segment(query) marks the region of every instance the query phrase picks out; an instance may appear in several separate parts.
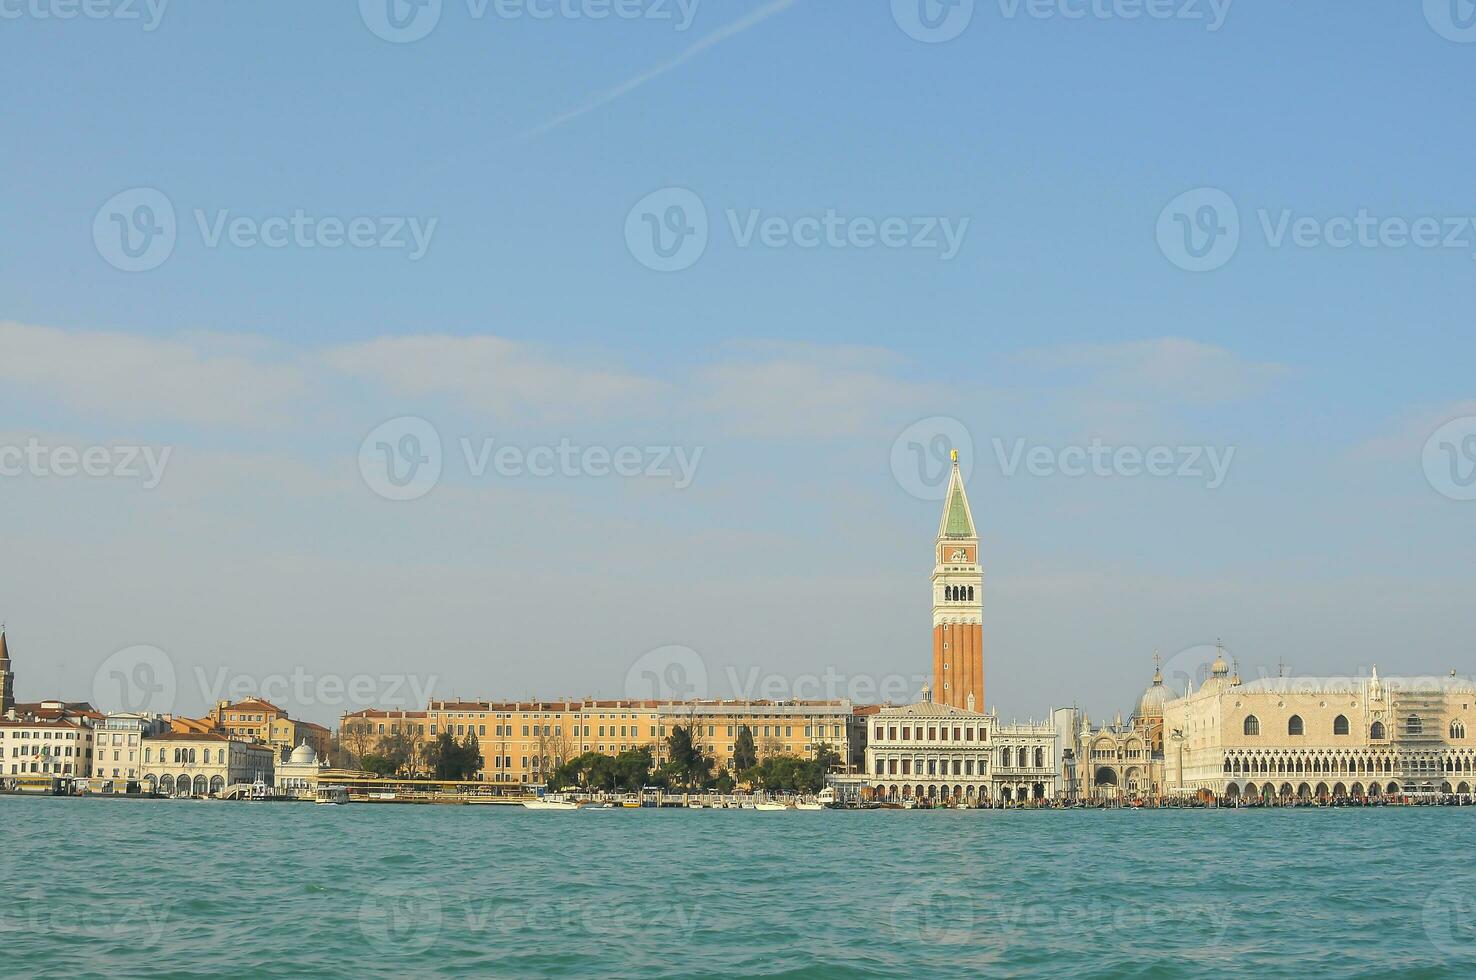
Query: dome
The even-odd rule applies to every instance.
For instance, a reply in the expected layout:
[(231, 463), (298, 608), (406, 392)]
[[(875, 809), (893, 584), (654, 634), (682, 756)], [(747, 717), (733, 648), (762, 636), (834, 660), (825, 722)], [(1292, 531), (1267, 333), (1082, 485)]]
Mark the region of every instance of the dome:
[(291, 764), (298, 765), (311, 765), (317, 763), (317, 757), (315, 751), (304, 742), (294, 749), (289, 760)]
[(1169, 694), (1168, 689), (1164, 685), (1161, 671), (1156, 671), (1151, 685), (1145, 690), (1138, 703), (1136, 714), (1137, 719), (1162, 718), (1164, 714), (1164, 706)]
[(1224, 678), (1229, 674), (1230, 668), (1223, 655), (1223, 649), (1217, 641), (1217, 656), (1211, 665), (1211, 673), (1212, 677)]

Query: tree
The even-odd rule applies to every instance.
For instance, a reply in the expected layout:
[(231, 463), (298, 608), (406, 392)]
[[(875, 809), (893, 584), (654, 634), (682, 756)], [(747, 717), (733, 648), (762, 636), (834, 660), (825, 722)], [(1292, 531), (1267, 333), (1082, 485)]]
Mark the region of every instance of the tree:
[(474, 778), (477, 772), (483, 768), (484, 763), (479, 744), (478, 738), (474, 731), (469, 731), (458, 755), (458, 779), (467, 780)]
[(382, 778), (389, 778), (396, 775), (399, 767), (393, 760), (381, 755), (370, 754), (364, 757), (359, 764), (361, 768)]
[(551, 726), (543, 725), (536, 728), (536, 755), (534, 771), (542, 770), (550, 779), (554, 772), (573, 756), (574, 742), (565, 733), (563, 725)]
[(745, 774), (746, 778), (770, 792), (813, 793), (824, 787), (826, 768), (821, 760), (810, 760), (788, 755), (777, 755), (769, 757)]
[(636, 791), (650, 782), (652, 761), (649, 749), (639, 748), (625, 751), (614, 757), (596, 752), (586, 752), (557, 767), (548, 780), (549, 789), (577, 788), (592, 791), (610, 791), (617, 790)]
[(687, 788), (703, 788), (711, 777), (713, 762), (694, 742), (692, 726), (674, 726), (668, 738), (668, 763), (662, 770), (669, 770), (667, 778), (673, 780), (676, 787)]
[(370, 753), (375, 743), (375, 735), (373, 725), (367, 721), (358, 720), (342, 725), (340, 731), (340, 743), (346, 746), (356, 760), (361, 760)]
[(647, 785), (652, 763), (652, 757), (649, 748), (642, 747), (621, 752), (614, 760), (614, 779), (616, 788), (628, 791), (636, 791)]
[(480, 750), (474, 733), (468, 735), (463, 743), (458, 744), (449, 731), (442, 731), (427, 751), (427, 759), (432, 775), (438, 780), (462, 780), (470, 778), (481, 768)]
[(738, 730), (733, 755), (733, 761), (734, 769), (741, 773), (753, 768), (758, 762), (757, 752), (752, 731), (747, 725), (741, 725)]

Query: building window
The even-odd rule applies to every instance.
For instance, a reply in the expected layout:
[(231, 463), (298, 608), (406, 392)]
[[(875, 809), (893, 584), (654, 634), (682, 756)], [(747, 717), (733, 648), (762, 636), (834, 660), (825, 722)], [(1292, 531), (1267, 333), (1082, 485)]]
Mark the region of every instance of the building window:
[(1304, 724), (1302, 718), (1298, 715), (1293, 715), (1288, 722), (1288, 735), (1293, 736), (1300, 736), (1304, 735)]
[(1406, 732), (1410, 735), (1420, 735), (1423, 731), (1422, 721), (1417, 715), (1411, 715), (1407, 718), (1406, 725)]
[(1450, 737), (1453, 739), (1465, 739), (1465, 731), (1463, 723), (1459, 721), (1452, 721), (1450, 728)]
[(1370, 738), (1377, 740), (1381, 740), (1385, 738), (1385, 728), (1382, 722), (1375, 721), (1370, 728)]
[(1260, 733), (1260, 727), (1258, 717), (1251, 715), (1246, 717), (1243, 728), (1244, 734), (1248, 736), (1258, 736)]
[(1348, 735), (1350, 730), (1349, 722), (1346, 716), (1339, 715), (1334, 719), (1333, 730), (1334, 735)]

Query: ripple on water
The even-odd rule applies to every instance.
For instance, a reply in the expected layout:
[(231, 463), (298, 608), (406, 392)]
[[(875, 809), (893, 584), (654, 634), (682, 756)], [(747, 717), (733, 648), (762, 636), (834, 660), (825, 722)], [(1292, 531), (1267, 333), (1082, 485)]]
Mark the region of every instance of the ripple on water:
[(1201, 973), (1471, 975), (1476, 964), (1476, 871), (1465, 863), (1476, 810), (1160, 812), (754, 814), (750, 812), (540, 814), (494, 808), (217, 806), (0, 798), (0, 819), (8, 831), (0, 871), (9, 888), (0, 919), (7, 974), (205, 976), (234, 961), (265, 977), (355, 976), (365, 972), (553, 977), (573, 975), (883, 977), (936, 974), (1175, 977)]

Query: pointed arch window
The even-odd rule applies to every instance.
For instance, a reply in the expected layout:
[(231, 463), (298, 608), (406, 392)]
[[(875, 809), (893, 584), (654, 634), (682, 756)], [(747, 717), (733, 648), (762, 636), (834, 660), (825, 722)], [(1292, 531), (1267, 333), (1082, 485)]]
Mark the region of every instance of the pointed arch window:
[(1340, 714), (1335, 719), (1333, 725), (1333, 731), (1334, 735), (1348, 735), (1350, 730), (1349, 722), (1346, 716)]
[(1385, 738), (1385, 727), (1383, 723), (1376, 721), (1370, 726), (1370, 736), (1372, 739), (1381, 740)]
[(1300, 736), (1304, 735), (1304, 724), (1302, 718), (1298, 715), (1293, 715), (1288, 721), (1288, 736)]
[(1260, 724), (1257, 717), (1253, 715), (1248, 715), (1244, 721), (1243, 730), (1244, 734), (1248, 736), (1258, 736), (1260, 733)]
[(1450, 726), (1450, 737), (1453, 739), (1465, 739), (1465, 729), (1463, 723), (1458, 720), (1452, 722)]

